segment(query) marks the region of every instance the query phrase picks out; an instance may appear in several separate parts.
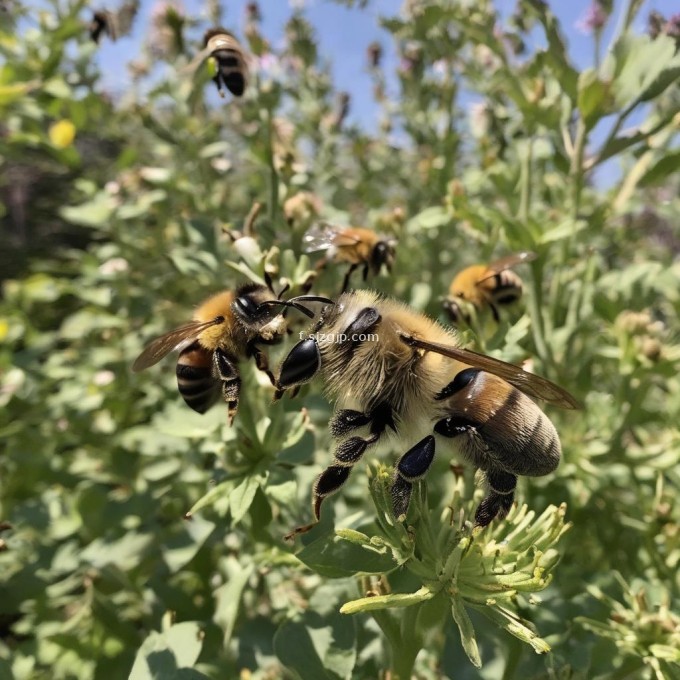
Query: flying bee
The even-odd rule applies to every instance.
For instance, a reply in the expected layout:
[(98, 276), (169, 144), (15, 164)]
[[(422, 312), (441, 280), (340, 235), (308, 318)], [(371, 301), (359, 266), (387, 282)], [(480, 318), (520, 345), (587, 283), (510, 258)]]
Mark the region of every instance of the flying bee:
[(476, 526), (487, 526), (496, 516), (503, 517), (511, 508), (518, 475), (539, 476), (548, 474), (557, 468), (562, 450), (554, 425), (530, 397), (538, 398), (564, 408), (579, 408), (573, 396), (552, 382), (497, 359), (460, 347), (455, 333), (405, 305), (371, 291), (359, 290), (340, 295), (336, 303), (324, 307), (309, 336), (294, 346), (282, 364), (277, 384), (277, 398), (287, 389), (306, 383), (319, 373), (325, 384), (327, 395), (336, 402), (336, 410), (329, 425), (331, 435), (339, 441), (331, 465), (321, 473), (314, 484), (314, 515), (318, 522), (322, 500), (340, 488), (364, 453), (387, 437), (404, 452), (396, 466), (391, 492), (394, 515), (399, 517), (407, 511), (414, 482), (425, 476), (433, 461), (436, 448), (450, 456), (457, 447), (465, 460), (484, 472), (488, 490), (475, 515)]
[(454, 278), (449, 289), (449, 294), (443, 304), (453, 324), (458, 324), (461, 320), (470, 325), (472, 318), (467, 304), (479, 312), (489, 307), (495, 321), (499, 323), (500, 317), (498, 307), (511, 305), (521, 298), (523, 291), (522, 279), (510, 268), (520, 263), (532, 261), (536, 258), (536, 254), (529, 251), (522, 251), (499, 259), (489, 264), (476, 264), (463, 269)]
[(116, 12), (112, 12), (105, 9), (95, 11), (88, 28), (91, 39), (98, 45), (102, 34), (106, 34), (114, 43), (118, 38), (128, 34), (131, 30), (133, 21), (139, 9), (139, 0), (131, 0), (122, 4)]
[(206, 59), (211, 57), (215, 60), (216, 70), (213, 80), (216, 85), (220, 96), (224, 98), (224, 87), (236, 97), (241, 97), (245, 91), (248, 81), (249, 72), (246, 53), (240, 43), (232, 33), (222, 27), (216, 27), (206, 31), (204, 35), (204, 48), (186, 68), (187, 71), (195, 71)]
[(235, 291), (225, 290), (207, 299), (196, 309), (192, 321), (156, 338), (147, 346), (133, 364), (133, 371), (138, 372), (154, 365), (174, 350), (180, 350), (176, 368), (178, 390), (188, 406), (199, 413), (204, 413), (215, 404), (221, 393), (228, 406), (228, 414), (231, 423), (237, 412), (241, 383), (238, 367), (239, 360), (253, 357), (258, 369), (266, 373), (273, 385), (275, 379), (268, 366), (267, 358), (258, 345), (279, 344), (288, 329), (284, 315), (273, 308), (283, 306), (296, 308), (311, 318), (314, 314), (300, 303), (307, 301), (330, 302), (325, 298), (302, 296), (285, 301), (278, 298), (272, 299), (271, 289), (260, 284), (250, 283), (241, 286)]
[(304, 252), (326, 251), (326, 255), (316, 265), (317, 270), (321, 269), (330, 261), (350, 263), (350, 267), (345, 276), (341, 292), (345, 292), (348, 288), (351, 275), (358, 267), (363, 266), (363, 281), (367, 280), (369, 270), (373, 275), (378, 275), (384, 265), (389, 274), (394, 263), (396, 252), (396, 239), (385, 236), (365, 228), (336, 226), (324, 222), (312, 226), (303, 236)]

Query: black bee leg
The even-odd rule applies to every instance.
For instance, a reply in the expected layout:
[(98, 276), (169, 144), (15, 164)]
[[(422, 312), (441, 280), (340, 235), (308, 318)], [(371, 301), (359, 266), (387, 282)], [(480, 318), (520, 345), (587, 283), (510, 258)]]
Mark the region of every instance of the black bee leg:
[(364, 265), (362, 273), (363, 281), (366, 282), (368, 277), (369, 269), (369, 265), (368, 263)]
[(414, 482), (423, 477), (431, 466), (435, 452), (435, 440), (433, 435), (428, 435), (405, 453), (401, 457), (397, 465), (391, 491), (393, 510), (395, 517), (399, 518), (407, 512)]
[(366, 437), (355, 436), (347, 439), (338, 445), (334, 455), (334, 464), (326, 468), (316, 479), (313, 490), (313, 501), (314, 523), (297, 528), (287, 535), (286, 540), (311, 529), (319, 521), (321, 504), (326, 497), (336, 492), (347, 481), (354, 465), (361, 459), (367, 448), (377, 443), (387, 427), (391, 427), (396, 430), (392, 410), (388, 404), (384, 403), (378, 406), (368, 413), (346, 409), (338, 412), (331, 422), (330, 426), (332, 436), (340, 437), (355, 429), (370, 424), (370, 436)]
[(485, 527), (490, 524), (493, 519), (497, 517), (501, 519), (506, 516), (513, 504), (514, 500), (514, 493), (517, 481), (517, 476), (504, 471), (495, 469), (487, 472), (487, 479), (489, 487), (489, 491), (487, 495), (480, 504), (475, 514), (475, 526)]
[(496, 323), (500, 323), (500, 314), (497, 307), (493, 304), (489, 302), (489, 306), (491, 310), (493, 318)]
[(341, 293), (345, 293), (348, 290), (350, 278), (353, 272), (359, 267), (359, 263), (355, 263), (350, 266), (344, 278)]
[(254, 344), (250, 344), (248, 347), (248, 352), (249, 356), (253, 356), (255, 360), (257, 369), (265, 373), (268, 377), (272, 385), (276, 386), (276, 379), (272, 372), (269, 369), (268, 357), (263, 353), (261, 349)]
[(214, 368), (215, 372), (222, 384), (222, 391), (223, 397), (228, 405), (228, 413), (229, 423), (232, 424), (238, 408), (241, 380), (234, 360), (221, 349), (216, 349), (213, 355)]
[(313, 502), (314, 522), (296, 528), (284, 537), (285, 540), (290, 540), (300, 534), (305, 533), (312, 529), (319, 522), (320, 516), (320, 509), (324, 498), (339, 490), (349, 477), (351, 470), (351, 466), (341, 465), (331, 465), (324, 470), (317, 478), (314, 484), (313, 491)]

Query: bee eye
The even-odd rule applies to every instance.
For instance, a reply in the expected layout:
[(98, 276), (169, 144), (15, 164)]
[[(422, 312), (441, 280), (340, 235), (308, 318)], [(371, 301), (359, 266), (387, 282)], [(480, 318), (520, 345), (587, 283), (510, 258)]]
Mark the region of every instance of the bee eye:
[(242, 317), (251, 318), (257, 316), (261, 310), (259, 309), (259, 305), (255, 303), (252, 299), (246, 296), (239, 296), (234, 302), (235, 311), (239, 313)]

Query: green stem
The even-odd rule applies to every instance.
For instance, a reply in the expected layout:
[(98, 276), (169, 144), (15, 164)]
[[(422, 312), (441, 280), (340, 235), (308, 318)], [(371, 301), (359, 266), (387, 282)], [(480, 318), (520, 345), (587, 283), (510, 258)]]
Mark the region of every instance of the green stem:
[(269, 214), (270, 228), (275, 230), (278, 209), (279, 189), (279, 181), (278, 174), (275, 167), (274, 160), (274, 141), (273, 118), (273, 112), (268, 108), (267, 113), (268, 149), (269, 181), (270, 185), (269, 208)]
[[(393, 680), (410, 680), (414, 663), (419, 649), (414, 652), (408, 650), (408, 646), (404, 644), (399, 626), (393, 615), (389, 611), (383, 610), (377, 610), (372, 612), (373, 617), (389, 642), (391, 660), (390, 667)], [(406, 612), (417, 607), (408, 607)]]
[(524, 222), (528, 220), (531, 201), (532, 179), (532, 166), (533, 144), (533, 139), (529, 138), (527, 145), (526, 152), (523, 156), (521, 162), (520, 189), (521, 193), (520, 198), (520, 203), (518, 215), (519, 219)]
[(581, 199), (584, 177), (584, 169), (583, 165), (584, 153), (587, 140), (587, 131), (585, 123), (582, 118), (579, 117), (577, 124), (576, 134), (574, 146), (574, 152), (571, 159), (570, 175), (571, 179), (571, 203), (572, 215), (575, 221), (580, 211)]

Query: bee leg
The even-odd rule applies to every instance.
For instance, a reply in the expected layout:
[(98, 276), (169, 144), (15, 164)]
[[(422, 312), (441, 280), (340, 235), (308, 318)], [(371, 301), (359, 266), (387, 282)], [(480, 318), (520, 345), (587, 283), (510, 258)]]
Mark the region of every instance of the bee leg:
[(222, 350), (218, 348), (213, 354), (214, 368), (214, 372), (222, 383), (222, 391), (223, 397), (228, 405), (228, 411), (229, 423), (232, 424), (238, 408), (241, 380), (234, 360), (226, 353)]
[(486, 527), (496, 517), (501, 518), (505, 517), (512, 506), (514, 501), (514, 493), (517, 481), (517, 476), (498, 469), (487, 470), (487, 479), (489, 487), (489, 491), (487, 495), (480, 504), (475, 513), (475, 526)]
[(361, 458), (368, 447), (375, 444), (388, 426), (396, 430), (392, 410), (388, 403), (381, 403), (369, 413), (364, 413), (347, 409), (338, 412), (331, 422), (331, 432), (333, 436), (341, 436), (352, 430), (370, 423), (370, 436), (366, 438), (357, 436), (348, 438), (337, 446), (334, 456), (334, 464), (326, 468), (316, 479), (313, 490), (313, 509), (315, 521), (311, 524), (296, 528), (284, 538), (290, 539), (299, 534), (307, 532), (319, 521), (321, 504), (326, 497), (336, 492), (347, 481), (353, 467)]
[(500, 314), (497, 307), (492, 303), (488, 303), (491, 310), (493, 318), (496, 323), (500, 323)]
[(394, 479), (391, 489), (391, 494), (394, 516), (398, 518), (407, 513), (414, 481), (421, 479), (426, 474), (432, 463), (435, 452), (435, 440), (433, 435), (428, 435), (405, 453), (401, 457), (396, 467)]
[(368, 277), (369, 269), (369, 265), (368, 263), (363, 267), (362, 278), (363, 276), (363, 281), (366, 282)]
[(359, 267), (359, 263), (355, 263), (350, 266), (344, 278), (341, 293), (345, 293), (347, 291), (352, 273)]
[(265, 373), (268, 377), (272, 385), (276, 386), (276, 379), (272, 372), (269, 369), (268, 359), (261, 349), (254, 344), (250, 344), (248, 347), (248, 355), (254, 357), (257, 369)]
[(331, 465), (324, 470), (317, 478), (314, 484), (313, 491), (313, 504), (314, 522), (296, 528), (285, 536), (283, 540), (291, 540), (297, 535), (308, 532), (319, 522), (321, 504), (325, 498), (339, 490), (349, 477), (351, 470), (351, 465)]

